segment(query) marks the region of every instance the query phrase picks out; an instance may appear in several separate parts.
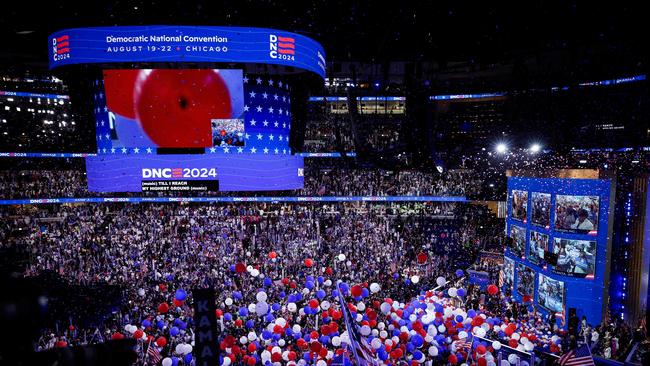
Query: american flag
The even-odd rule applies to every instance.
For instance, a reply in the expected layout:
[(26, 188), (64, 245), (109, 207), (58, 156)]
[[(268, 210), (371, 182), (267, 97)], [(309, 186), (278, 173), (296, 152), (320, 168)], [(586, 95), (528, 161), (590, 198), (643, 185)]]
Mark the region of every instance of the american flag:
[(346, 328), (348, 331), (350, 341), (350, 345), (354, 354), (357, 359), (357, 363), (361, 366), (368, 365), (379, 365), (379, 361), (375, 358), (372, 350), (366, 340), (362, 338), (355, 324), (351, 324), (350, 318), (352, 317), (348, 308), (344, 302), (341, 293), (342, 292), (339, 288), (339, 299), (342, 312), (343, 311)]
[(561, 366), (595, 366), (593, 358), (590, 350), (588, 345), (584, 344), (583, 345), (564, 354), (558, 361)]
[(149, 363), (154, 364), (154, 365), (159, 363), (162, 359), (162, 357), (159, 350), (158, 350), (156, 346), (150, 344), (147, 352), (149, 359)]
[(459, 350), (463, 349), (470, 350), (472, 347), (473, 341), (473, 337), (472, 335), (472, 339), (466, 338), (464, 338), (454, 342), (455, 345), (457, 350)]

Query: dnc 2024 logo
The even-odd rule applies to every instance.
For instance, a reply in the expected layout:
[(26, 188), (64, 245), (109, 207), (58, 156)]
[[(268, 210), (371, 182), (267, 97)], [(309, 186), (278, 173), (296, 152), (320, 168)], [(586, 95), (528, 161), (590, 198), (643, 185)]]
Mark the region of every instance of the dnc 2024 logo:
[(291, 37), (286, 37), (270, 34), (269, 39), (269, 54), (272, 59), (276, 59), (290, 61), (295, 61), (295, 39)]
[(52, 38), (52, 52), (54, 61), (58, 61), (70, 58), (70, 52), (69, 35), (63, 35), (61, 36)]

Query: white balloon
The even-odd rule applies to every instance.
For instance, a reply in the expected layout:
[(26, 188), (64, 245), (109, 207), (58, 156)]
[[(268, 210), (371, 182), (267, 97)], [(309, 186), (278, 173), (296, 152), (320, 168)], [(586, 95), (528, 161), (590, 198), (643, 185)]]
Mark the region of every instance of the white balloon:
[(529, 343), (524, 344), (524, 349), (527, 351), (532, 351), (534, 348), (534, 344), (531, 342), (527, 342)]
[(258, 302), (266, 302), (267, 298), (268, 298), (267, 294), (263, 291), (261, 291), (256, 294), (256, 298)]
[(382, 345), (382, 343), (380, 339), (376, 338), (374, 338), (371, 343), (371, 347), (372, 345), (373, 349), (377, 349), (381, 347)]
[(320, 306), (322, 310), (327, 311), (331, 306), (330, 302), (329, 302), (326, 300), (321, 302)]
[(450, 289), (449, 287), (448, 293), (450, 297), (456, 297), (457, 295), (457, 289), (455, 287), (451, 287)]
[(241, 344), (246, 344), (248, 342), (248, 338), (245, 336), (241, 336), (239, 341), (240, 341)]
[(250, 273), (252, 277), (256, 277), (260, 275), (260, 271), (256, 269), (253, 269)]
[(459, 339), (463, 339), (468, 337), (468, 333), (465, 331), (460, 331), (458, 334)]
[(294, 324), (292, 328), (292, 331), (295, 333), (299, 333), (301, 330), (301, 326), (297, 324)]
[(230, 306), (233, 304), (233, 299), (231, 298), (226, 298), (225, 303), (225, 305)]
[(518, 340), (520, 339), (520, 334), (518, 333), (514, 333), (511, 335), (511, 339)]
[[(172, 359), (168, 357), (162, 360), (162, 366), (171, 366), (172, 364)], [(228, 360), (229, 361), (230, 361), (229, 357)]]
[(494, 341), (493, 343), (492, 341), (492, 346), (495, 350), (499, 350), (501, 347), (502, 346), (500, 342), (498, 341)]
[(380, 338), (383, 338), (384, 339), (388, 337), (388, 332), (384, 330), (381, 330), (379, 334)]
[(372, 293), (376, 293), (380, 291), (381, 289), (380, 285), (377, 283), (372, 283), (370, 286), (370, 290)]
[(331, 338), (331, 342), (333, 346), (337, 347), (341, 345), (341, 338), (339, 336), (335, 336)]
[(141, 288), (139, 289), (138, 290), (138, 295), (141, 297), (145, 296), (145, 290)]
[(183, 345), (184, 344), (181, 343), (177, 344), (175, 348), (175, 352), (178, 354), (183, 354)]
[(501, 366), (509, 366), (511, 365), (508, 360), (502, 360), (501, 362)]
[(514, 365), (517, 363), (518, 357), (516, 354), (510, 354), (508, 357), (508, 362)]
[(294, 303), (289, 303), (287, 306), (287, 310), (291, 312), (295, 312), (297, 309), (297, 305)]
[(442, 286), (447, 282), (445, 278), (441, 276), (436, 279), (436, 284), (437, 282), (438, 286)]
[(338, 255), (338, 260), (342, 262), (343, 260), (344, 262), (346, 258), (345, 254), (342, 253)]
[(363, 325), (365, 326), (362, 326), (360, 331), (363, 336), (366, 336), (370, 335), (371, 331), (371, 328), (367, 325)]
[(285, 321), (287, 320), (281, 317), (280, 317), (275, 320), (275, 324), (280, 326), (284, 328), (287, 322)]
[(285, 341), (284, 339), (280, 339), (279, 341), (278, 339), (278, 344), (280, 347), (284, 347), (285, 345)]
[(326, 287), (330, 287), (332, 285), (332, 281), (328, 279), (329, 280), (326, 280), (324, 284)]
[(416, 275), (413, 275), (410, 280), (411, 280), (412, 283), (415, 284), (419, 283), (420, 277)]
[(251, 340), (251, 342), (256, 340), (257, 338), (257, 336), (255, 332), (252, 331), (248, 333), (247, 337), (250, 342)]
[(390, 313), (391, 307), (390, 303), (384, 302), (380, 305), (380, 309), (383, 314), (387, 314)]
[(433, 346), (430, 346), (428, 350), (429, 355), (434, 357), (437, 356), (439, 351), (437, 347)]
[(445, 326), (441, 324), (441, 325), (438, 326), (438, 332), (440, 333), (444, 333), (446, 331), (446, 327)]
[(358, 312), (359, 311), (365, 311), (366, 307), (365, 303), (361, 302), (360, 301), (357, 305)]

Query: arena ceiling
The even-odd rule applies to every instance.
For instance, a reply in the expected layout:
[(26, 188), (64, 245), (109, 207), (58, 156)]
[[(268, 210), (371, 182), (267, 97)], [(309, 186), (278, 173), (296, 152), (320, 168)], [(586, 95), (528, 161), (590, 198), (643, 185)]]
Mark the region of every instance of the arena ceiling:
[(27, 63), (45, 61), (47, 34), (62, 28), (93, 26), (162, 24), (259, 26), (283, 29), (305, 34), (320, 41), (328, 54), (328, 60), (384, 62), (389, 61), (434, 61), (439, 62), (468, 61), (480, 64), (492, 63), (524, 53), (531, 54), (557, 49), (570, 51), (575, 47), (592, 47), (616, 53), (619, 48), (642, 49), (641, 32), (643, 21), (640, 3), (631, 5), (612, 3), (602, 6), (591, 2), (559, 1), (484, 2), (425, 0), (408, 2), (392, 2), (348, 0), (282, 1), (202, 1), (118, 0), (117, 1), (13, 2), (4, 5), (0, 15), (0, 27), (4, 37), (0, 57), (4, 64), (23, 62)]

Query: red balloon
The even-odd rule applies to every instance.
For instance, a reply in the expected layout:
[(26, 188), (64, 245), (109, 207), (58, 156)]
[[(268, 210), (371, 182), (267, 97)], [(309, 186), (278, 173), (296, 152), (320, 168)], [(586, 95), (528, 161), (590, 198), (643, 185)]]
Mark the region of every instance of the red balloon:
[(313, 299), (309, 301), (309, 306), (313, 309), (318, 308), (319, 304), (318, 300), (314, 299)]
[(351, 292), (354, 297), (360, 297), (362, 294), (362, 287), (358, 285), (353, 285), (351, 289)]
[(271, 355), (271, 360), (274, 362), (280, 362), (282, 358), (281, 353), (277, 352)]
[(240, 262), (235, 265), (235, 269), (236, 273), (240, 273), (239, 274), (247, 272), (246, 271), (246, 267), (244, 263), (243, 263)]
[(135, 91), (135, 106), (136, 116), (148, 137), (157, 145), (163, 147), (207, 147), (212, 146), (212, 119), (227, 119), (232, 117), (232, 109), (230, 93), (227, 85), (218, 73), (209, 69), (195, 70), (157, 69), (152, 71), (145, 77), (140, 77), (136, 80)]
[(311, 343), (310, 344), (310, 350), (313, 352), (318, 352), (321, 350), (322, 346), (319, 341), (315, 341)]
[(183, 301), (177, 300), (178, 299), (173, 299), (173, 305), (177, 307), (179, 307), (183, 305)]
[(420, 264), (422, 264), (426, 262), (428, 258), (427, 254), (423, 252), (420, 252), (417, 256), (417, 262)]
[(251, 353), (255, 352), (257, 348), (255, 344), (253, 343), (249, 343), (247, 347), (248, 352)]
[(328, 349), (326, 347), (322, 347), (318, 353), (320, 357), (324, 358), (326, 357), (328, 353)]
[(247, 364), (250, 366), (254, 366), (256, 363), (256, 359), (253, 357), (249, 357), (247, 361)]
[(515, 348), (518, 346), (518, 341), (513, 339), (510, 339), (509, 342), (508, 341), (510, 347)]
[(477, 353), (481, 354), (485, 354), (487, 350), (485, 346), (484, 345), (480, 345), (476, 347), (476, 349)]
[(108, 70), (104, 71), (104, 85), (106, 100), (106, 105), (111, 111), (115, 113), (131, 119), (135, 119), (134, 94), (135, 83), (141, 70), (137, 69), (124, 69), (120, 70)]
[(288, 359), (292, 361), (296, 359), (297, 355), (296, 352), (292, 351), (290, 351), (288, 355)]
[(318, 332), (314, 331), (313, 330), (310, 334), (310, 337), (313, 341), (313, 339), (317, 339), (319, 335), (318, 336)]
[(333, 273), (333, 269), (331, 267), (327, 267), (325, 272), (327, 273), (325, 274), (332, 275)]
[(165, 347), (165, 346), (167, 343), (167, 339), (164, 337), (162, 336), (156, 339), (156, 344), (160, 347)]
[(123, 334), (119, 332), (114, 332), (116, 333), (112, 334), (111, 339), (116, 340), (123, 339), (124, 337), (124, 335)]
[(491, 295), (496, 295), (499, 291), (498, 287), (496, 285), (492, 284), (487, 287), (487, 292)]
[(158, 312), (162, 314), (164, 314), (168, 312), (169, 310), (169, 305), (166, 303), (160, 303), (158, 307)]
[(304, 262), (305, 266), (310, 267), (312, 267), (314, 263), (312, 259), (308, 258), (309, 259), (305, 259)]
[(454, 354), (450, 354), (448, 358), (448, 362), (451, 364), (456, 364), (458, 361), (457, 356)]
[(482, 357), (480, 358), (479, 358), (477, 362), (478, 364), (478, 366), (487, 366), (487, 362), (486, 358)]
[(144, 334), (142, 330), (138, 329), (133, 333), (133, 337), (136, 339), (140, 339), (143, 335)]
[(67, 347), (67, 342), (63, 341), (57, 341), (55, 345), (55, 346), (60, 348)]
[(215, 314), (217, 318), (221, 318), (223, 315), (223, 311), (221, 309), (217, 309), (215, 312)]
[(277, 257), (277, 253), (274, 251), (273, 251), (269, 253), (269, 258), (272, 259), (278, 258)]
[(390, 352), (390, 354), (391, 358), (396, 359), (398, 359), (402, 357), (403, 355), (403, 353), (402, 349), (398, 348), (397, 348)]
[(284, 330), (284, 328), (279, 325), (276, 324), (273, 328), (273, 332), (277, 334), (282, 334)]

